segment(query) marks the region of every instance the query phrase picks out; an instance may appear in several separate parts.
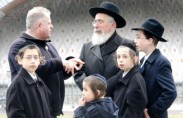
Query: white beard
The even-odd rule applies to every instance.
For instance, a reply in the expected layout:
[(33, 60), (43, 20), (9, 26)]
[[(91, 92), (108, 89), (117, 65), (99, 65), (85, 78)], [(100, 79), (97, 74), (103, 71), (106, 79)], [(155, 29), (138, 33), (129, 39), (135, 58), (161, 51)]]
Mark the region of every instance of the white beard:
[(95, 45), (99, 45), (103, 44), (111, 37), (114, 32), (111, 32), (107, 34), (98, 34), (94, 32), (92, 36), (92, 43), (95, 47)]

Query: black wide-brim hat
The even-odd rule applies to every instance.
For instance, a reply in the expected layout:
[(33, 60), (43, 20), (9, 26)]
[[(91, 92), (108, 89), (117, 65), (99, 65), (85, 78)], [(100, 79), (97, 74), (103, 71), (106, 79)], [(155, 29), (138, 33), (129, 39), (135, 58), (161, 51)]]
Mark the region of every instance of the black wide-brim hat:
[(116, 22), (117, 26), (117, 28), (121, 28), (125, 26), (126, 24), (126, 22), (124, 18), (120, 15), (119, 14), (119, 9), (117, 5), (111, 2), (102, 2), (100, 6), (98, 7), (93, 7), (89, 9), (89, 11), (93, 18), (94, 17), (95, 19), (96, 14), (99, 13), (103, 13), (107, 14), (112, 17), (113, 17)]
[(132, 30), (144, 30), (150, 33), (157, 38), (157, 40), (164, 42), (167, 42), (167, 40), (163, 38), (162, 37), (164, 30), (164, 29), (163, 25), (159, 23), (156, 19), (152, 19), (150, 18), (146, 20), (141, 24), (142, 25), (138, 28), (132, 28)]

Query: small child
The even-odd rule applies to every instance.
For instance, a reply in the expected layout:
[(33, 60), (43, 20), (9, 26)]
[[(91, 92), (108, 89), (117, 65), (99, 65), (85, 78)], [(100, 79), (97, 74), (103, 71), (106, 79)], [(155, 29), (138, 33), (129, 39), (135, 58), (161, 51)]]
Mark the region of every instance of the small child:
[(118, 108), (115, 103), (114, 103), (110, 97), (104, 97), (106, 92), (107, 85), (106, 78), (98, 74), (93, 74), (95, 75), (91, 75), (85, 78), (83, 82), (83, 89), (82, 93), (83, 97), (79, 100), (79, 106), (74, 112), (74, 118), (111, 118), (118, 118)]
[(51, 93), (47, 87), (44, 83), (37, 75), (35, 72), (39, 65), (40, 64), (44, 61), (42, 57), (41, 58), (41, 53), (39, 49), (36, 45), (31, 44), (21, 48), (15, 58), (16, 58), (17, 62), (22, 66), (18, 73), (13, 80), (7, 91), (6, 100), (6, 111), (8, 118), (52, 118), (51, 113), (50, 103)]
[(144, 80), (140, 73), (137, 65), (138, 59), (136, 49), (132, 44), (124, 44), (120, 46), (119, 46), (117, 50), (116, 51), (116, 56), (115, 60), (117, 64), (117, 65), (121, 70), (121, 75), (119, 75), (119, 80), (115, 87), (114, 96), (114, 101), (117, 105), (119, 108), (119, 117), (122, 118), (143, 118), (144, 116), (144, 112), (143, 112), (147, 103), (146, 85)]

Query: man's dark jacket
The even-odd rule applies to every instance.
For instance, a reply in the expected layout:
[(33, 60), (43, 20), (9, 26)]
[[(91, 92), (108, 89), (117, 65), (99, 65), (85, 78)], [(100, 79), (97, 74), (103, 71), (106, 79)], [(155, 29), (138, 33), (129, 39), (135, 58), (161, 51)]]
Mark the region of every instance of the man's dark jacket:
[[(34, 44), (38, 46), (41, 51), (42, 54), (47, 61), (52, 59), (55, 58), (61, 58), (59, 56), (59, 55), (54, 46), (51, 44), (49, 40), (39, 40), (32, 37), (25, 33), (22, 33), (20, 37), (14, 41), (9, 50), (8, 57), (9, 64), (12, 78), (13, 79), (18, 72), (21, 66), (15, 61), (15, 55), (18, 53), (19, 49), (25, 46), (30, 44)], [(63, 65), (60, 59), (61, 64), (60, 65), (59, 72), (58, 69), (59, 68), (52, 68), (52, 72), (53, 71), (58, 71), (54, 73), (53, 74), (47, 73), (43, 73), (43, 71), (40, 66), (36, 71), (36, 72), (43, 80), (52, 93), (52, 100), (51, 104), (52, 110), (54, 116), (61, 114), (64, 114), (62, 113), (63, 101), (64, 103), (65, 90), (64, 79), (66, 79), (70, 76), (64, 71)]]
[(81, 51), (80, 55), (80, 59), (85, 62), (83, 68), (74, 75), (74, 79), (79, 88), (82, 89), (82, 82), (85, 77), (96, 73), (101, 75), (105, 77), (107, 80), (108, 87), (107, 88), (107, 96), (109, 96), (111, 97), (113, 93), (113, 90), (114, 86), (119, 78), (117, 78), (118, 73), (119, 75), (120, 70), (116, 65), (114, 58), (116, 50), (119, 46), (120, 45), (124, 43), (132, 43), (132, 40), (129, 40), (122, 38), (115, 32), (109, 39), (106, 43), (101, 46), (97, 45), (93, 46), (91, 42), (84, 44)]

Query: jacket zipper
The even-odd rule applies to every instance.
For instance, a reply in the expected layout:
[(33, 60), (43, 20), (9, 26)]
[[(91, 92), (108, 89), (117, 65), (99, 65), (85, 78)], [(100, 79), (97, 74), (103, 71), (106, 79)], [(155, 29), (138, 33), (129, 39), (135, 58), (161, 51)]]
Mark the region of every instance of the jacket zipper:
[[(49, 55), (50, 59), (52, 59), (53, 58), (49, 52), (48, 49), (48, 45), (46, 44), (45, 48), (48, 55)], [(59, 91), (60, 89), (60, 81), (58, 73), (57, 72), (57, 76), (59, 83), (58, 81), (59, 87)], [(59, 92), (59, 101), (60, 99), (60, 90)]]

